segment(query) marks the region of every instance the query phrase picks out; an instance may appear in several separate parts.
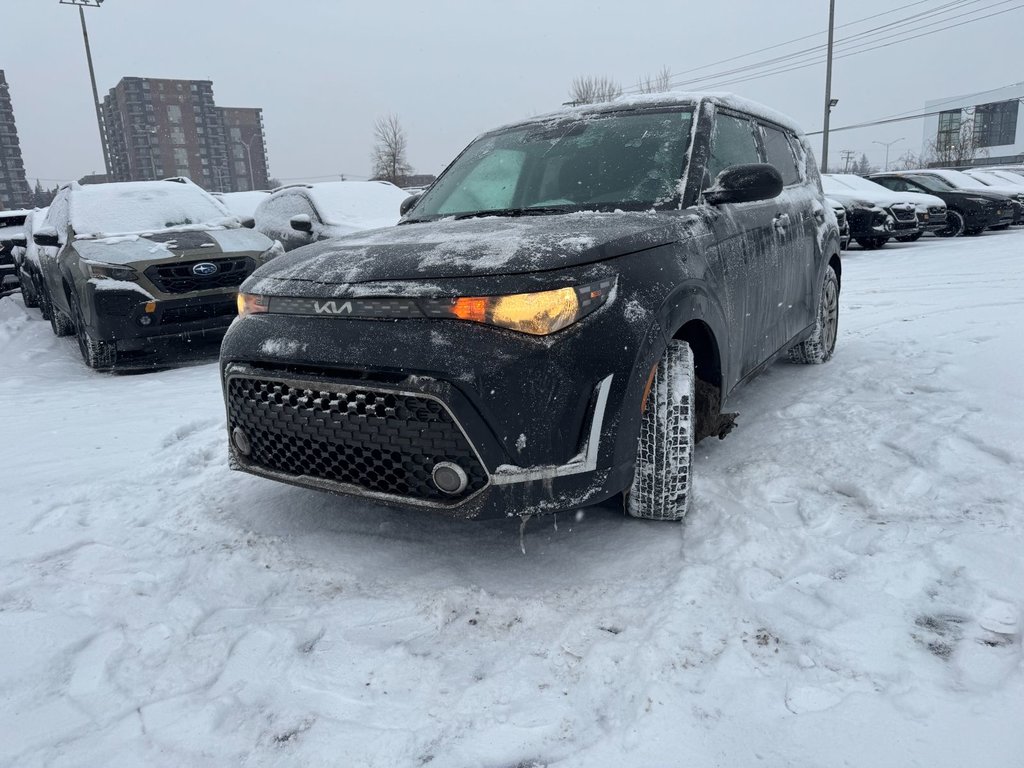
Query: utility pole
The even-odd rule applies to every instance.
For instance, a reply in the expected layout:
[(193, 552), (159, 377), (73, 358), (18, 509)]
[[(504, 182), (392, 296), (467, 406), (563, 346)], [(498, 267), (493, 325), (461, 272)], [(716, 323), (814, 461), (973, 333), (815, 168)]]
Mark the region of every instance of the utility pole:
[(851, 150), (844, 150), (840, 152), (844, 163), (844, 173), (849, 173), (850, 164), (853, 159), (855, 155), (855, 151)]
[(826, 79), (824, 105), (822, 157), (822, 173), (827, 173), (828, 167), (829, 135), (830, 110), (837, 104), (839, 100), (833, 100), (831, 94), (835, 9), (835, 0), (830, 0)]
[(110, 156), (95, 76), (92, 57), (84, 11), (84, 7), (92, 7), (99, 8), (104, 0), (59, 0), (60, 4), (78, 6), (85, 47), (94, 103), (105, 167), (106, 176), (108, 181), (112, 180), (112, 169)]
[(873, 141), (873, 143), (885, 146), (886, 149), (884, 170), (888, 172), (889, 160), (889, 150), (892, 145), (906, 139), (902, 137), (889, 142)]

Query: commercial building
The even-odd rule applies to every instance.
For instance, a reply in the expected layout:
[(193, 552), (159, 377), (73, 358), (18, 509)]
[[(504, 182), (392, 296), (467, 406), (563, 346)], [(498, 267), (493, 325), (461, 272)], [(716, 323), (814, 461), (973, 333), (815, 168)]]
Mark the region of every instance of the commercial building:
[(30, 207), (30, 190), (26, 180), (23, 160), (9, 90), (4, 71), (0, 69), (0, 210), (12, 210)]
[[(104, 97), (103, 110), (114, 181), (150, 180), (185, 175), (212, 192), (248, 191), (254, 181), (263, 181), (256, 188), (266, 187), (267, 163), (261, 109), (226, 109), (215, 106), (212, 81), (202, 81), (125, 77)], [(233, 136), (237, 133), (246, 146), (236, 151)], [(242, 123), (255, 123), (256, 127), (243, 129)]]
[(934, 165), (974, 166), (1015, 164), (1024, 163), (1024, 120), (1020, 119), (1021, 103), (1024, 99), (1024, 82), (988, 91), (926, 102), (924, 112), (933, 114), (925, 119), (923, 143), (924, 156), (931, 157)]

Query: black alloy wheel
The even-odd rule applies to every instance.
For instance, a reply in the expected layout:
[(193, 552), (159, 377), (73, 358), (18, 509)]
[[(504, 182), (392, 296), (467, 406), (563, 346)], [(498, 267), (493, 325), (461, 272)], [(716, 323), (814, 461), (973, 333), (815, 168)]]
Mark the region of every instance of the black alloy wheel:
[(935, 232), (936, 236), (941, 237), (957, 237), (965, 233), (965, 220), (963, 215), (958, 211), (950, 209), (947, 212), (946, 227)]

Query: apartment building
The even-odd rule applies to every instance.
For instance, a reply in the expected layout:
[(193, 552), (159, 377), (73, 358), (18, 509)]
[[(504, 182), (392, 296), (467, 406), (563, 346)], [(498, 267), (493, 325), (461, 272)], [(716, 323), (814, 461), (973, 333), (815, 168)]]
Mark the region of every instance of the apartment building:
[(0, 210), (14, 210), (28, 207), (30, 203), (30, 189), (27, 183), (22, 155), (9, 90), (4, 71), (0, 69)]
[[(252, 188), (253, 182), (261, 181), (257, 188), (266, 187), (267, 162), (261, 109), (226, 109), (215, 106), (212, 81), (124, 77), (103, 100), (103, 113), (111, 159), (112, 181), (150, 180), (185, 175), (212, 192), (242, 191)], [(236, 142), (245, 143), (244, 150)]]

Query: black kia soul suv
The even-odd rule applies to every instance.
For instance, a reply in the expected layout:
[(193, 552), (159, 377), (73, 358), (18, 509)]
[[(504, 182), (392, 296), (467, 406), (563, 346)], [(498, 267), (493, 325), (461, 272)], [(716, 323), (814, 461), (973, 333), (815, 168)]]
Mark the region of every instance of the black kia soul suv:
[(466, 517), (536, 514), (574, 509), (622, 494), (629, 515), (679, 520), (689, 508), (694, 441), (730, 431), (729, 397), (736, 387), (782, 354), (805, 364), (829, 360), (836, 341), (840, 271), (839, 235), (834, 214), (824, 200), (812, 153), (797, 127), (780, 115), (735, 97), (666, 95), (571, 109), (488, 132), (471, 143), (422, 196), (405, 201), (400, 225), (302, 247), (259, 268), (241, 287), (239, 315), (224, 339), (221, 356), (231, 466), (279, 481)]

